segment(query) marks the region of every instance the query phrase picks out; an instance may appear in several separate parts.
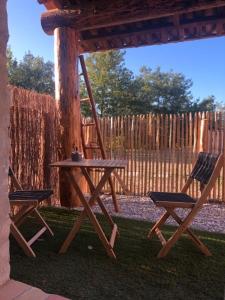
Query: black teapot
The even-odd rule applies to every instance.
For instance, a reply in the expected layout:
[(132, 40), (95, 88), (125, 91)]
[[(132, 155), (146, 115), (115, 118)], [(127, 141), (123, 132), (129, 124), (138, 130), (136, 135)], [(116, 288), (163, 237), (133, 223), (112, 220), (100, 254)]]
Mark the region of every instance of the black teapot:
[(77, 147), (74, 147), (74, 149), (71, 154), (71, 160), (74, 161), (81, 161), (82, 159), (82, 154), (79, 152)]

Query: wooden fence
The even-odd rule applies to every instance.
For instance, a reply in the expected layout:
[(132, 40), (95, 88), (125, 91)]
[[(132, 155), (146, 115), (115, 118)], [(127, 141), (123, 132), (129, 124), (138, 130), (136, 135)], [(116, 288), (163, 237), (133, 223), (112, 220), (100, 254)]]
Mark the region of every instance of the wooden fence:
[[(128, 188), (133, 195), (146, 195), (149, 190), (175, 192), (180, 190), (190, 172), (198, 151), (204, 146), (204, 149), (213, 152), (219, 152), (224, 151), (224, 113), (214, 113), (209, 112), (205, 113), (164, 115), (153, 114), (133, 116), (107, 117), (99, 120), (105, 146), (109, 158), (127, 159), (128, 167), (125, 172), (121, 172), (121, 176), (124, 180)], [(23, 186), (27, 188), (40, 188), (52, 186), (55, 190), (55, 198), (58, 198), (58, 171), (48, 168), (49, 163), (58, 160), (59, 140), (59, 118), (55, 100), (49, 96), (43, 95), (17, 88), (10, 88), (12, 101), (10, 134), (11, 138), (11, 164)], [(225, 172), (224, 169), (212, 193), (211, 198), (216, 200), (225, 201)], [(93, 127), (88, 126), (86, 130), (87, 140), (94, 142), (96, 138)], [(192, 188), (191, 193), (197, 197), (197, 185)], [(115, 179), (116, 192), (122, 192), (121, 188)], [(97, 172), (93, 175), (96, 182), (100, 176)], [(98, 153), (94, 153), (95, 157), (98, 157)], [(203, 128), (203, 119), (205, 124)]]
[(10, 162), (15, 173), (24, 188), (46, 188), (53, 186), (55, 190), (55, 196), (57, 199), (58, 193), (58, 175), (57, 170), (49, 169), (49, 163), (58, 159), (58, 135), (59, 121), (55, 100), (51, 97), (47, 95), (43, 95), (30, 91), (25, 90), (20, 88), (10, 87), (11, 99), (10, 129), (11, 145)]
[[(146, 195), (148, 191), (167, 191), (176, 192), (180, 190), (192, 168), (192, 164), (195, 160), (198, 152), (202, 149), (213, 152), (219, 152), (223, 151), (224, 126), (224, 114), (208, 112), (206, 113), (192, 113), (168, 115), (156, 115), (152, 114), (144, 115), (117, 117), (108, 117), (100, 120), (100, 124), (107, 153), (109, 158), (126, 159), (128, 162), (128, 167), (125, 172), (120, 172), (120, 174), (131, 193), (135, 195)], [(225, 189), (222, 171), (221, 175), (212, 193), (211, 198), (215, 200), (225, 200)], [(96, 139), (95, 132), (91, 127), (87, 127), (87, 135), (92, 142)], [(196, 197), (198, 196), (198, 184), (192, 187), (191, 194)], [(116, 192), (122, 192), (121, 188), (115, 179)], [(99, 177), (99, 173), (95, 173), (95, 177), (96, 183)], [(99, 156), (96, 152), (95, 157)]]

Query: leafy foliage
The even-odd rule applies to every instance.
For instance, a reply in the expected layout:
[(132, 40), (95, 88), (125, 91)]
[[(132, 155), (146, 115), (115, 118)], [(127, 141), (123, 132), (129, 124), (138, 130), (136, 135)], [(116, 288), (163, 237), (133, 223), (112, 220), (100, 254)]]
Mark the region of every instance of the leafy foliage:
[[(98, 111), (101, 116), (123, 114), (128, 114), (130, 111), (129, 107), (130, 99), (132, 96), (132, 92), (133, 76), (132, 72), (125, 67), (124, 60), (125, 51), (107, 51), (109, 52), (96, 53), (89, 55), (86, 59), (86, 64), (88, 71), (89, 76), (92, 84), (92, 88), (95, 99), (97, 103)], [(83, 92), (83, 88), (81, 88), (82, 94)]]
[(217, 103), (216, 105), (216, 100), (214, 95), (212, 95), (205, 98), (201, 101), (198, 98), (192, 106), (192, 111), (201, 111), (199, 112), (206, 111), (214, 111), (218, 105)]
[(147, 111), (157, 113), (170, 113), (183, 112), (191, 109), (192, 101), (192, 96), (190, 90), (192, 83), (191, 79), (186, 79), (183, 74), (171, 72), (162, 72), (159, 67), (154, 71), (144, 66), (140, 70), (140, 75), (136, 77), (137, 86), (136, 90), (137, 94), (135, 98), (135, 103), (136, 103), (134, 111), (138, 111), (138, 113), (143, 113)]
[[(193, 83), (191, 79), (187, 79), (183, 74), (174, 72), (163, 72), (159, 67), (154, 70), (144, 65), (137, 76), (134, 76), (133, 72), (126, 68), (124, 59), (125, 51), (111, 51), (90, 54), (86, 58), (86, 64), (89, 76), (92, 86), (93, 94), (97, 104), (97, 110), (100, 116), (109, 116), (135, 114), (142, 114), (151, 112), (156, 113), (180, 113), (190, 111), (211, 111), (215, 110), (215, 97), (212, 95), (202, 100), (193, 98), (191, 91)], [(8, 62), (8, 71), (10, 84), (43, 93), (54, 95), (54, 66), (52, 62), (44, 62), (43, 58), (38, 56), (36, 57), (29, 52), (25, 54), (20, 62), (14, 57), (10, 47), (7, 52)], [(82, 104), (82, 111), (85, 116), (90, 116), (90, 107), (86, 104)], [(87, 97), (85, 86), (81, 79), (81, 98)]]
[[(162, 72), (160, 68), (153, 70), (145, 66), (140, 69), (139, 75), (135, 76), (132, 72), (125, 67), (124, 51), (110, 51), (106, 52), (92, 54), (87, 57), (86, 62), (90, 79), (91, 79), (94, 97), (98, 105), (98, 111), (101, 116), (112, 115), (137, 114), (142, 114), (151, 112), (156, 113), (180, 113), (190, 111), (198, 111), (215, 110), (215, 96), (210, 96), (202, 100), (198, 99), (194, 100), (191, 91), (193, 83), (191, 79), (187, 79), (183, 74), (174, 72)], [(84, 84), (81, 90), (84, 94)]]
[(53, 63), (49, 61), (45, 63), (43, 58), (38, 56), (36, 57), (29, 52), (23, 56), (22, 61), (17, 61), (12, 52), (10, 48), (7, 50), (8, 64), (8, 70), (9, 80), (10, 84), (20, 87), (36, 91), (40, 93), (44, 93), (54, 95), (54, 67)]

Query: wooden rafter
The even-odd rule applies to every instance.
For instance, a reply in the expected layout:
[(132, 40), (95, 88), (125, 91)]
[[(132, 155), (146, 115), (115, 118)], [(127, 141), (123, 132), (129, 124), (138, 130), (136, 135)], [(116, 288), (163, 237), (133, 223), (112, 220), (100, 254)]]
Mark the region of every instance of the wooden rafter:
[(85, 52), (90, 52), (103, 51), (111, 49), (118, 49), (136, 47), (150, 45), (157, 45), (161, 44), (195, 40), (199, 39), (216, 37), (225, 35), (225, 23), (223, 22), (220, 23), (214, 22), (209, 23), (203, 22), (202, 23), (190, 25), (187, 27), (183, 26), (178, 29), (174, 27), (163, 28), (155, 30), (149, 30), (137, 32), (133, 32), (132, 36), (129, 34), (123, 34), (115, 36), (104, 38), (95, 38), (88, 40), (80, 39), (80, 53)]
[(89, 51), (98, 51), (110, 49), (116, 49), (130, 47), (135, 47), (143, 45), (150, 45), (175, 42), (206, 38), (224, 35), (225, 33), (225, 10), (223, 16), (221, 13), (221, 19), (216, 16), (207, 16), (201, 15), (197, 18), (187, 18), (187, 16), (178, 19), (174, 22), (174, 18), (167, 18), (157, 23), (156, 22), (150, 23), (152, 22), (135, 23), (124, 28), (120, 27), (109, 32), (107, 28), (103, 30), (99, 30), (98, 33), (90, 31), (81, 32), (81, 48), (84, 52)]
[(44, 31), (49, 34), (52, 34), (55, 28), (64, 27), (75, 28), (79, 33), (79, 44), (80, 52), (90, 52), (131, 47), (136, 47), (141, 46), (192, 40), (225, 35), (225, 0), (192, 0), (188, 1), (174, 0), (117, 0), (113, 1), (103, 0), (64, 0), (37, 0), (43, 2), (49, 10), (43, 14), (41, 20)]
[(79, 7), (78, 4), (75, 10), (73, 5), (68, 9), (53, 9), (42, 14), (41, 20), (44, 31), (49, 34), (52, 34), (55, 28), (60, 27), (74, 27), (77, 31), (95, 29), (131, 23), (146, 20), (168, 16), (192, 12), (224, 6), (225, 4), (225, 0), (214, 0), (176, 1), (155, 0), (151, 1), (136, 1), (138, 0), (123, 1), (119, 0), (110, 2), (105, 0), (102, 0), (97, 3), (95, 0), (88, 5)]

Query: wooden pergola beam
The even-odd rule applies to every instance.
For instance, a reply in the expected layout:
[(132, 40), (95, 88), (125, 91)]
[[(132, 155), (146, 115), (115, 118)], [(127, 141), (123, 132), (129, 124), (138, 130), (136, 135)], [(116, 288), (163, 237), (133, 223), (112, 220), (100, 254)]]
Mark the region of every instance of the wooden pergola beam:
[[(86, 52), (103, 51), (110, 49), (119, 49), (124, 48), (141, 46), (148, 45), (153, 45), (167, 43), (171, 43), (183, 41), (187, 41), (212, 37), (220, 36), (225, 34), (225, 16), (224, 18), (212, 20), (203, 20), (196, 22), (191, 22), (186, 24), (162, 26), (163, 27), (157, 27), (153, 29), (141, 29), (135, 28), (130, 32), (112, 33), (107, 35), (98, 35), (91, 37), (85, 38), (84, 34), (81, 39), (80, 46), (82, 52)], [(212, 29), (204, 32), (203, 29), (207, 27)], [(192, 34), (193, 31), (196, 34)]]
[(101, 11), (100, 1), (104, 2), (106, 0), (98, 1), (98, 10), (93, 9), (93, 4), (82, 9), (52, 9), (42, 14), (41, 23), (44, 31), (48, 34), (53, 34), (55, 28), (66, 27), (74, 28), (79, 31), (95, 29), (119, 25), (168, 16), (170, 16), (202, 10), (225, 6), (225, 0), (213, 0), (209, 1), (207, 0), (185, 1), (169, 1), (161, 0), (149, 1), (145, 1), (145, 5), (140, 5), (140, 1), (133, 1), (129, 6), (127, 2), (123, 5), (123, 1), (121, 1), (121, 7), (114, 6), (114, 4), (120, 1), (116, 1), (111, 4), (110, 3), (106, 9), (104, 5)]

